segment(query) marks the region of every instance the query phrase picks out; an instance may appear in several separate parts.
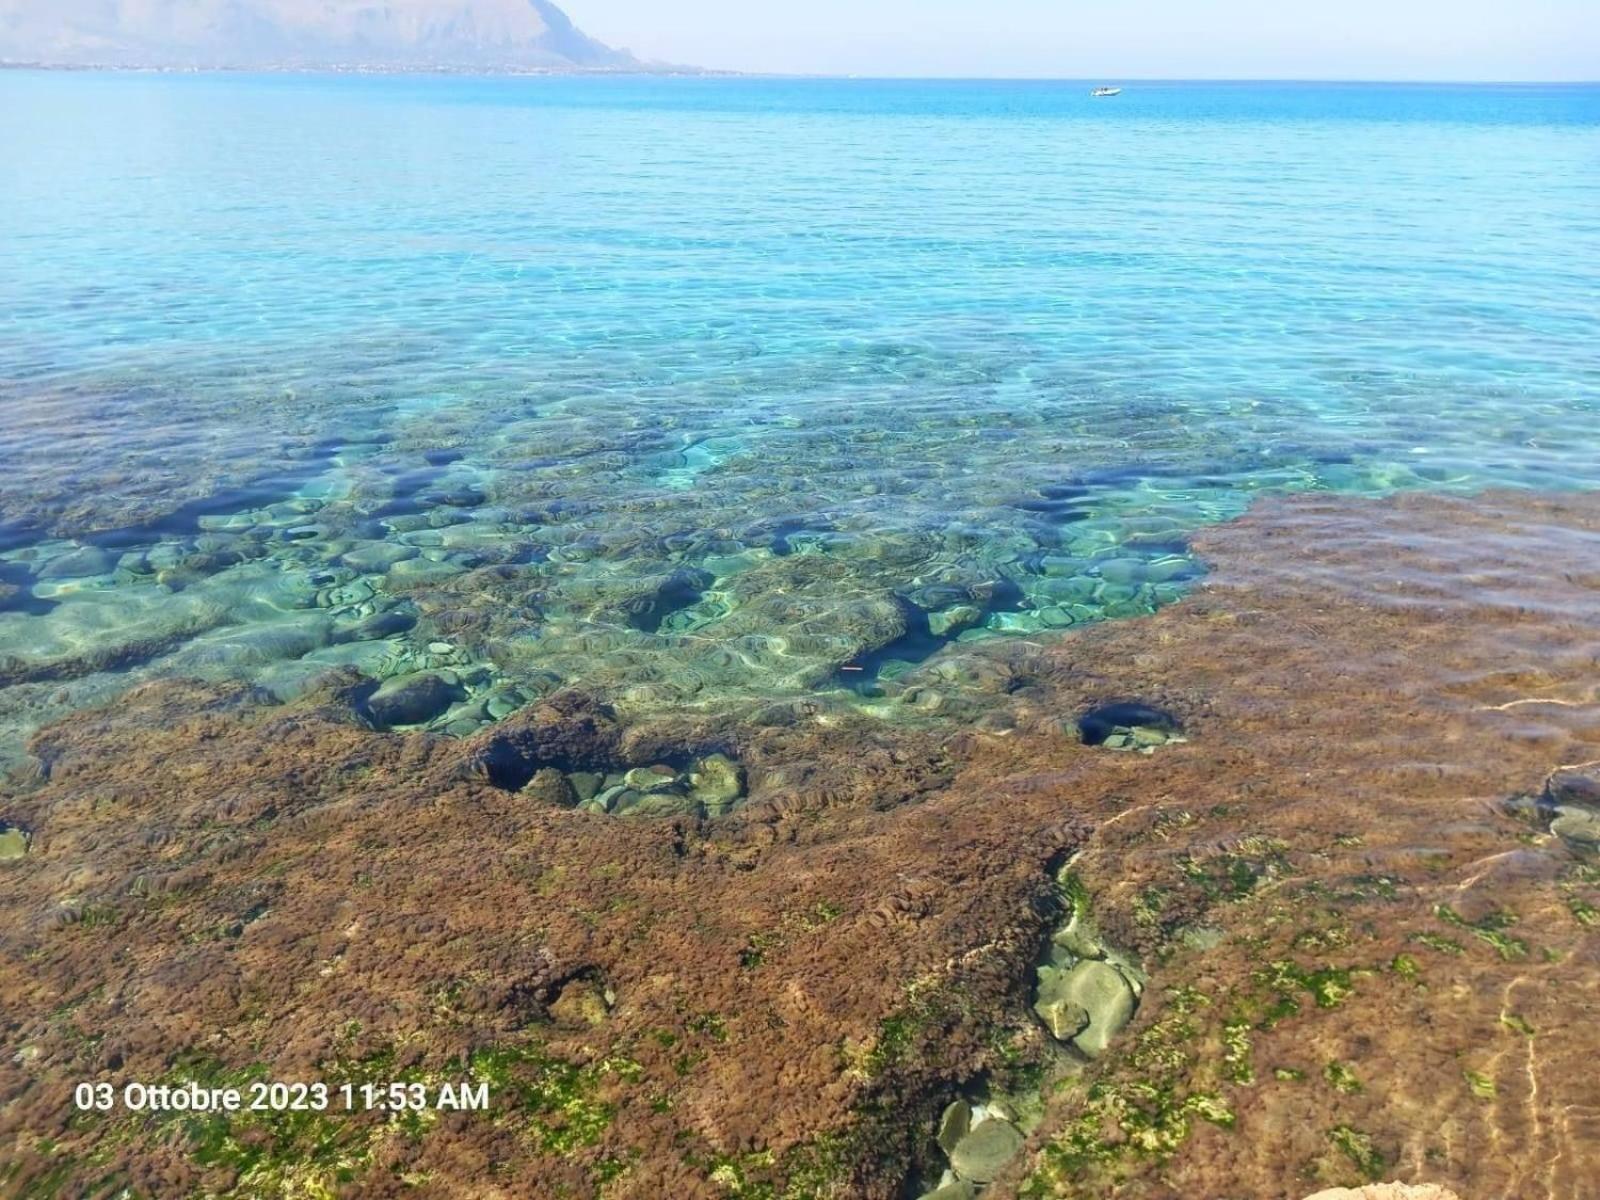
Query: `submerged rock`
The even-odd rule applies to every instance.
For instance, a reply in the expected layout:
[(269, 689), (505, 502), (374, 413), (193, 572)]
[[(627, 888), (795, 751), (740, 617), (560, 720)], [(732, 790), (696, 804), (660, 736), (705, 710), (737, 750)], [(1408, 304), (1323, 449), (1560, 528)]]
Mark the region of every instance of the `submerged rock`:
[(541, 803), (564, 808), (575, 807), (579, 799), (567, 776), (554, 768), (545, 768), (537, 771), (522, 790), (522, 794)]
[(725, 755), (719, 753), (710, 755), (696, 763), (690, 769), (688, 777), (693, 798), (710, 807), (723, 807), (740, 799), (744, 793), (744, 777), (742, 767)]
[(610, 1006), (600, 985), (592, 979), (580, 978), (567, 983), (550, 1007), (551, 1017), (559, 1024), (576, 1028), (593, 1027), (602, 1024), (609, 1017)]
[(659, 792), (652, 794), (627, 789), (612, 803), (611, 812), (616, 815), (639, 818), (652, 817), (701, 816), (702, 806), (693, 798), (674, 791)]
[(957, 1099), (945, 1108), (940, 1118), (936, 1138), (937, 1142), (947, 1156), (954, 1151), (955, 1147), (970, 1131), (972, 1111), (969, 1103), (963, 1099)]
[(403, 610), (391, 610), (375, 614), (362, 620), (345, 634), (346, 639), (354, 641), (366, 641), (386, 639), (406, 632), (415, 626), (417, 619), (413, 613)]
[(1550, 825), (1550, 830), (1564, 841), (1577, 848), (1589, 851), (1600, 850), (1600, 810), (1575, 807), (1567, 807), (1559, 810)]
[(995, 1179), (1024, 1145), (1024, 1138), (1018, 1129), (1007, 1121), (991, 1118), (979, 1122), (959, 1141), (950, 1155), (952, 1168), (960, 1179), (977, 1183), (988, 1183)]
[(95, 546), (86, 546), (68, 552), (51, 560), (40, 569), (37, 576), (41, 580), (85, 578), (109, 574), (116, 569), (117, 559), (107, 551)]
[(928, 615), (929, 632), (936, 638), (952, 638), (980, 623), (984, 616), (983, 610), (973, 605), (958, 605), (951, 608), (933, 612)]
[(1561, 768), (1551, 773), (1546, 782), (1545, 795), (1549, 804), (1559, 808), (1574, 806), (1600, 810), (1600, 763)]
[(1063, 1042), (1070, 1041), (1089, 1027), (1091, 1019), (1087, 1010), (1077, 1003), (1058, 997), (1047, 1000), (1042, 998), (1034, 1003), (1034, 1010), (1054, 1038)]
[(593, 804), (602, 812), (611, 812), (622, 802), (624, 797), (630, 797), (636, 804), (639, 793), (632, 792), (621, 784), (617, 784), (603, 787), (586, 805)]
[(1065, 1038), (1085, 1054), (1094, 1057), (1104, 1052), (1111, 1040), (1131, 1019), (1137, 1006), (1137, 998), (1132, 984), (1120, 970), (1105, 962), (1089, 960), (1078, 963), (1067, 971), (1048, 967), (1041, 969), (1035, 1010), (1059, 1039), (1057, 1028), (1065, 1030), (1076, 1024), (1077, 1028)]
[(568, 777), (568, 781), (578, 800), (584, 802), (592, 800), (598, 795), (604, 783), (604, 776), (598, 773), (583, 771), (572, 772)]
[(1559, 768), (1548, 776), (1543, 794), (1534, 802), (1525, 797), (1514, 797), (1505, 804), (1509, 812), (1534, 819), (1547, 818), (1549, 830), (1574, 849), (1586, 853), (1600, 852), (1600, 762)]
[(423, 724), (439, 716), (464, 696), (462, 690), (454, 681), (434, 672), (421, 672), (388, 680), (366, 701), (367, 709), (377, 724), (387, 727)]
[(363, 573), (383, 573), (397, 563), (418, 557), (419, 552), (417, 548), (393, 542), (374, 541), (359, 545), (345, 552), (341, 560), (346, 566)]
[(1143, 748), (1183, 739), (1181, 724), (1173, 714), (1143, 703), (1135, 702), (1122, 702), (1100, 706), (1084, 714), (1076, 723), (1082, 741), (1087, 745), (1114, 748)]
[(1052, 944), (1077, 959), (1100, 959), (1106, 956), (1105, 947), (1091, 918), (1086, 913), (1074, 913), (1071, 919), (1052, 934)]
[(23, 830), (0, 822), (0, 862), (9, 862), (21, 859), (28, 853), (31, 843), (31, 837)]
[(629, 770), (624, 776), (623, 783), (626, 788), (642, 793), (651, 794), (669, 791), (678, 787), (682, 779), (678, 772), (667, 766), (657, 765)]
[(491, 696), (485, 702), (485, 713), (490, 720), (497, 721), (505, 719), (524, 705), (525, 701), (515, 694), (502, 692)]

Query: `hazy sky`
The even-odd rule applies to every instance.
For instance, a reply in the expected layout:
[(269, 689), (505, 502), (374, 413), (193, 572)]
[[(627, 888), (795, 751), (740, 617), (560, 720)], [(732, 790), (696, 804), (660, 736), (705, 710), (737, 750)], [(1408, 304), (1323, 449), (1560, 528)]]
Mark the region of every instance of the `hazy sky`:
[(570, 14), (589, 33), (652, 59), (751, 71), (851, 73), (890, 75), (1006, 75), (1109, 78), (1162, 77), (1517, 80), (1600, 79), (1600, 0), (802, 0), (565, 0)]

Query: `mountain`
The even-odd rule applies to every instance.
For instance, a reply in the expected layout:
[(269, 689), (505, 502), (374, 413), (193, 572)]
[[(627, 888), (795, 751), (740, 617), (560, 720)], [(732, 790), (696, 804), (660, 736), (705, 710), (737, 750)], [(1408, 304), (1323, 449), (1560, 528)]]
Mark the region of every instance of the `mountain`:
[(80, 66), (176, 67), (357, 67), (397, 69), (637, 69), (641, 64), (626, 51), (613, 49), (587, 36), (550, 0), (0, 0), (0, 62)]

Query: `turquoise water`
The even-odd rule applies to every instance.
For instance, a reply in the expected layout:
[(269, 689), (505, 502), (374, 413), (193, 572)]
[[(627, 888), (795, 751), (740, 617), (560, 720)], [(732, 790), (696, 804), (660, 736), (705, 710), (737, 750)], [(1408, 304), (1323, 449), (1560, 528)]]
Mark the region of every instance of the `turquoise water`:
[(397, 688), (422, 671), (444, 683), (402, 712), (412, 722), (464, 734), (557, 686), (594, 687), (625, 708), (847, 702), (890, 716), (979, 712), (987, 679), (964, 645), (1148, 611), (1179, 596), (1198, 572), (1183, 539), (1198, 525), (1236, 515), (1265, 490), (1594, 486), (1600, 461), (1600, 88), (1137, 84), (1113, 101), (1090, 101), (1087, 84), (649, 79), (194, 77), (0, 72), (0, 745), (10, 754), (34, 725), (158, 675), (247, 680), (287, 700), (344, 664)]

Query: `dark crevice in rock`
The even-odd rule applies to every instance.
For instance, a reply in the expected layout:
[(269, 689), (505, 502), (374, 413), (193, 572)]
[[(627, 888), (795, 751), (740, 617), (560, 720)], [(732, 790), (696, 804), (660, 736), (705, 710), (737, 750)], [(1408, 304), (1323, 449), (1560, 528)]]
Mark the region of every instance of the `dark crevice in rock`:
[(490, 730), (478, 743), (468, 760), (467, 771), (503, 790), (514, 792), (522, 790), (541, 768), (550, 767), (566, 772), (609, 771), (618, 765), (622, 731), (613, 709), (586, 694), (560, 691), (534, 707), (515, 713)]
[(1141, 730), (1147, 730), (1163, 735), (1159, 741), (1169, 741), (1183, 734), (1182, 722), (1176, 716), (1162, 709), (1137, 701), (1111, 703), (1094, 708), (1078, 719), (1078, 729), (1084, 744), (1094, 747), (1103, 746), (1120, 734)]
[(468, 759), (466, 772), (502, 790), (551, 806), (607, 815), (718, 817), (745, 800), (748, 793), (745, 769), (713, 738), (703, 744), (623, 745), (623, 728), (609, 707), (578, 693), (562, 693), (509, 718), (484, 735)]

